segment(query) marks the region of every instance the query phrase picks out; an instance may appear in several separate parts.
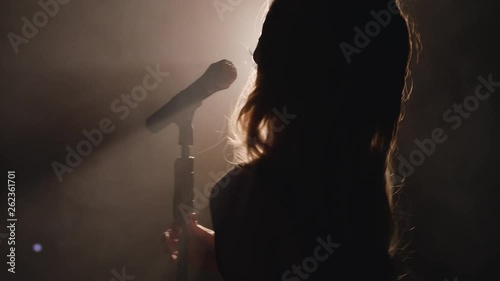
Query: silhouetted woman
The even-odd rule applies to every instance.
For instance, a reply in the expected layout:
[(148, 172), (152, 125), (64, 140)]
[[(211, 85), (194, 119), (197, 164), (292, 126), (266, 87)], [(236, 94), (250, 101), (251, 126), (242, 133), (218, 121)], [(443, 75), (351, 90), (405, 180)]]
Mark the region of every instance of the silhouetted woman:
[[(339, 1), (313, 0), (275, 0), (270, 6), (254, 56), (257, 67), (254, 83), (239, 110), (233, 137), (239, 164), (213, 188), (211, 210), (214, 232), (197, 224), (194, 215), (191, 223), (192, 254), (192, 264), (218, 269), (226, 281), (253, 280), (391, 280), (395, 277), (391, 259), (397, 239), (392, 199), (391, 158), (405, 90), (405, 81), (411, 45), (407, 21), (400, 14), (396, 3), (384, 0)], [(165, 233), (168, 251), (175, 251), (175, 230)]]

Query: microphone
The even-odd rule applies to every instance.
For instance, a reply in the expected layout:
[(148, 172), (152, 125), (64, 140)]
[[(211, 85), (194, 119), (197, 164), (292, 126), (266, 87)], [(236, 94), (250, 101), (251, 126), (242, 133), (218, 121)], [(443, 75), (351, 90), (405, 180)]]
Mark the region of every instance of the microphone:
[(203, 75), (192, 84), (173, 97), (172, 99), (159, 109), (146, 120), (146, 125), (151, 132), (156, 133), (176, 121), (176, 117), (189, 110), (189, 109), (194, 110), (201, 106), (203, 100), (207, 98), (216, 92), (226, 89), (236, 80), (237, 75), (237, 71), (233, 63), (227, 60), (221, 60), (210, 65)]

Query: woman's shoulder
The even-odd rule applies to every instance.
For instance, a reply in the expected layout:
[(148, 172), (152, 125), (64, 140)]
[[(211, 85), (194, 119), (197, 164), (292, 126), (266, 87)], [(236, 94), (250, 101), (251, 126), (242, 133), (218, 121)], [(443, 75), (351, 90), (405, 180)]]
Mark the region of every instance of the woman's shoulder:
[(255, 175), (255, 165), (251, 164), (242, 164), (234, 167), (224, 174), (221, 178), (217, 180), (211, 191), (211, 201), (215, 201), (222, 196), (241, 192), (244, 187), (250, 185)]

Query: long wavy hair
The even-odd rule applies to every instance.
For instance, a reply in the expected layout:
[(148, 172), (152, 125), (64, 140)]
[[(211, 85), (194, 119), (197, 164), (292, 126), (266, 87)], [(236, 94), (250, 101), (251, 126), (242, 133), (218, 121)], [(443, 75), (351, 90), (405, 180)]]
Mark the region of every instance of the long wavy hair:
[[(392, 255), (398, 247), (398, 234), (394, 212), (393, 195), (397, 190), (393, 180), (392, 158), (395, 151), (398, 126), (403, 117), (403, 105), (411, 93), (410, 62), (419, 41), (410, 18), (401, 12), (401, 4), (398, 0), (394, 7), (401, 13), (391, 13), (392, 18), (389, 24), (371, 30), (371, 35), (367, 36), (365, 27), (375, 20), (373, 11), (387, 11), (388, 4), (386, 0), (367, 0), (334, 2), (337, 7), (333, 11), (327, 8), (326, 0), (276, 0), (270, 3), (258, 45), (253, 55), (256, 66), (238, 103), (231, 119), (231, 141), (235, 149), (235, 161), (239, 164), (259, 163), (268, 159), (277, 165), (271, 165), (285, 171), (282, 175), (291, 179), (290, 183), (296, 183), (297, 189), (303, 188), (338, 205), (332, 212), (347, 213), (343, 220), (332, 214), (327, 214), (326, 220), (343, 221), (350, 234), (361, 232), (367, 227), (378, 229), (371, 234), (370, 243), (378, 243)], [(328, 186), (330, 193), (311, 191), (317, 185)], [(322, 210), (309, 205), (310, 218)], [(363, 35), (358, 35), (356, 26), (366, 34), (363, 45)], [(307, 198), (301, 190), (298, 197)]]

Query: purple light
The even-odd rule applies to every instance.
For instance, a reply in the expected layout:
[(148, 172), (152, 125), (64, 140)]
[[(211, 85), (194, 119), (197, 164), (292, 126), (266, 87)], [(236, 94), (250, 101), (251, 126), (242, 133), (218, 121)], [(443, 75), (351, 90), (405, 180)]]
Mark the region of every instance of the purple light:
[(37, 243), (33, 245), (33, 251), (38, 253), (42, 251), (42, 245), (38, 243)]

